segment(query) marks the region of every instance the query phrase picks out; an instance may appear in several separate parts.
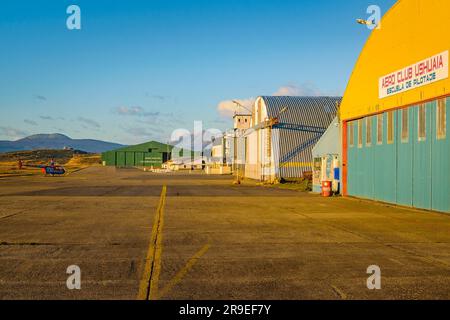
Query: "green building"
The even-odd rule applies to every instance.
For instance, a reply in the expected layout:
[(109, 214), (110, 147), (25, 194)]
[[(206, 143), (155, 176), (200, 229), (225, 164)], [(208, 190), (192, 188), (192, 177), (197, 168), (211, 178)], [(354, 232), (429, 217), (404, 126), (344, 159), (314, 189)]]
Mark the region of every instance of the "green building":
[[(183, 149), (176, 149), (172, 146), (154, 141), (149, 142), (137, 145), (129, 146), (106, 152), (102, 153), (102, 160), (106, 166), (127, 167), (150, 167), (152, 166), (157, 168), (162, 166), (162, 164), (172, 159), (172, 152), (178, 152), (177, 157), (183, 157)], [(189, 151), (185, 153), (188, 155)]]

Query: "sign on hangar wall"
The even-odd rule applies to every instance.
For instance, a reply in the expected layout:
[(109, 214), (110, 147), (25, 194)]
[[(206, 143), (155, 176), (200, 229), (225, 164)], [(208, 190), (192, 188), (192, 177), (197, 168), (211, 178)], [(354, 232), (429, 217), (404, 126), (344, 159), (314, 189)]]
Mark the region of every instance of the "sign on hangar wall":
[(381, 99), (401, 93), (421, 87), (448, 78), (449, 64), (448, 55), (449, 57), (449, 51), (444, 52), (436, 55), (394, 72), (379, 78), (379, 98)]

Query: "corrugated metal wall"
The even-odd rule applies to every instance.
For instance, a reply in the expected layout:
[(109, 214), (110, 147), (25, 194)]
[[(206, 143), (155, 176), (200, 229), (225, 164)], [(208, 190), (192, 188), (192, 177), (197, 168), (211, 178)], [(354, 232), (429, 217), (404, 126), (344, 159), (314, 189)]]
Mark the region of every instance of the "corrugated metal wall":
[[(268, 117), (279, 118), (280, 124), (275, 126), (272, 131), (272, 145), (275, 162), (275, 169), (277, 178), (294, 178), (301, 177), (305, 171), (312, 171), (312, 150), (314, 146), (336, 116), (338, 105), (341, 101), (341, 97), (262, 97), (266, 105)], [(298, 130), (299, 126), (305, 126), (322, 130), (321, 133)], [(285, 108), (285, 112), (280, 112)]]
[[(347, 128), (348, 141), (347, 188), (349, 195), (437, 211), (450, 212), (450, 198), (448, 192), (450, 188), (450, 140), (447, 132), (445, 138), (437, 139), (437, 101), (425, 103), (425, 139), (419, 139), (418, 117), (419, 106), (408, 107), (406, 113), (408, 117), (408, 137), (402, 139), (402, 110), (391, 111), (393, 115), (393, 132), (394, 138), (392, 143), (388, 143), (388, 128), (387, 123), (388, 113), (383, 113), (383, 127), (382, 144), (377, 144), (377, 116), (367, 117), (372, 124), (372, 143), (368, 146), (366, 137), (367, 129), (366, 118), (349, 122)], [(362, 124), (362, 145), (358, 146), (358, 123)], [(450, 119), (450, 113), (449, 108), (450, 98), (446, 98), (446, 119)], [(354, 146), (350, 145), (351, 126), (354, 126), (353, 135)]]
[(164, 153), (168, 154), (173, 151), (175, 156), (181, 150), (172, 146), (154, 141), (150, 141), (139, 145), (129, 146), (114, 150), (102, 153), (102, 159), (107, 166), (128, 167), (134, 167), (149, 166), (160, 167), (163, 162), (163, 155)]
[(110, 151), (102, 154), (102, 159), (107, 166), (128, 167), (152, 166), (156, 167), (160, 167), (162, 163), (163, 158), (162, 153), (154, 152), (152, 153), (136, 151)]

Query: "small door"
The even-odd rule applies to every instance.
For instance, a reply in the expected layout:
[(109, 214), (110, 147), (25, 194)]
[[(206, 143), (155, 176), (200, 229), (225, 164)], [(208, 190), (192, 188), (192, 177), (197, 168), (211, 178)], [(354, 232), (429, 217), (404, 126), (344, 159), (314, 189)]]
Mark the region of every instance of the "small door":
[(432, 209), (437, 211), (450, 212), (450, 196), (449, 192), (450, 178), (450, 163), (449, 159), (450, 153), (450, 146), (447, 129), (447, 124), (449, 117), (449, 106), (450, 98), (438, 100), (432, 107), (432, 150), (432, 166)]
[(358, 184), (358, 180), (357, 176), (358, 168), (358, 161), (357, 138), (357, 121), (349, 121), (347, 124), (347, 185), (347, 191), (348, 195), (355, 196), (359, 196), (358, 189), (359, 191)]
[(374, 151), (376, 146), (375, 141), (374, 129), (375, 127), (375, 117), (371, 116), (367, 116), (363, 121), (363, 148), (360, 150), (362, 154), (360, 161), (360, 166), (362, 171), (361, 178), (361, 191), (364, 197), (370, 199), (374, 199), (374, 176), (373, 178), (374, 168), (375, 155)]
[(414, 148), (413, 171), (413, 206), (418, 208), (427, 209), (431, 209), (431, 187), (432, 183), (431, 178), (432, 171), (431, 168), (432, 133), (432, 109), (434, 105), (433, 103), (424, 103), (413, 108), (415, 113), (414, 130)]
[(135, 158), (134, 160), (135, 153), (133, 152), (126, 152), (126, 161), (125, 166), (130, 167), (135, 166), (135, 160), (134, 162)]
[(169, 159), (170, 161), (170, 153), (168, 152), (163, 152), (162, 155), (162, 162), (164, 163), (168, 161)]
[(116, 155), (117, 156), (116, 161), (116, 166), (121, 167), (125, 166), (125, 152), (117, 152)]
[(415, 107), (408, 107), (397, 111), (398, 114), (397, 119), (397, 127), (398, 129), (396, 134), (397, 138), (397, 203), (402, 205), (409, 206), (413, 206), (413, 174), (414, 144), (414, 124), (416, 120), (415, 115)]
[(144, 166), (144, 153), (142, 152), (136, 152), (135, 155), (135, 165), (140, 167)]
[(397, 113), (394, 111), (389, 111), (373, 116), (373, 125), (371, 154), (373, 163), (372, 164), (373, 171), (370, 171), (370, 167), (366, 169), (367, 172), (371, 172), (373, 184), (373, 199), (392, 203), (396, 203), (396, 198), (397, 172), (396, 168), (397, 162), (397, 147), (396, 134), (397, 128), (396, 123)]

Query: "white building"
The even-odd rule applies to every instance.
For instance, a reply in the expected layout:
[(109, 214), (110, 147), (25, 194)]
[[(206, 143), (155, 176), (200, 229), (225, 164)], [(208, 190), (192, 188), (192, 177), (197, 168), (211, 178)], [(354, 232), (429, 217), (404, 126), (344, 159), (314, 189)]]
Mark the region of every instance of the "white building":
[(336, 116), (338, 106), (341, 101), (341, 97), (298, 97), (276, 96), (260, 96), (256, 100), (253, 107), (253, 111), (249, 129), (245, 130), (245, 178), (271, 182), (277, 180), (289, 179), (302, 177), (305, 172), (312, 172), (312, 148), (319, 139)]

